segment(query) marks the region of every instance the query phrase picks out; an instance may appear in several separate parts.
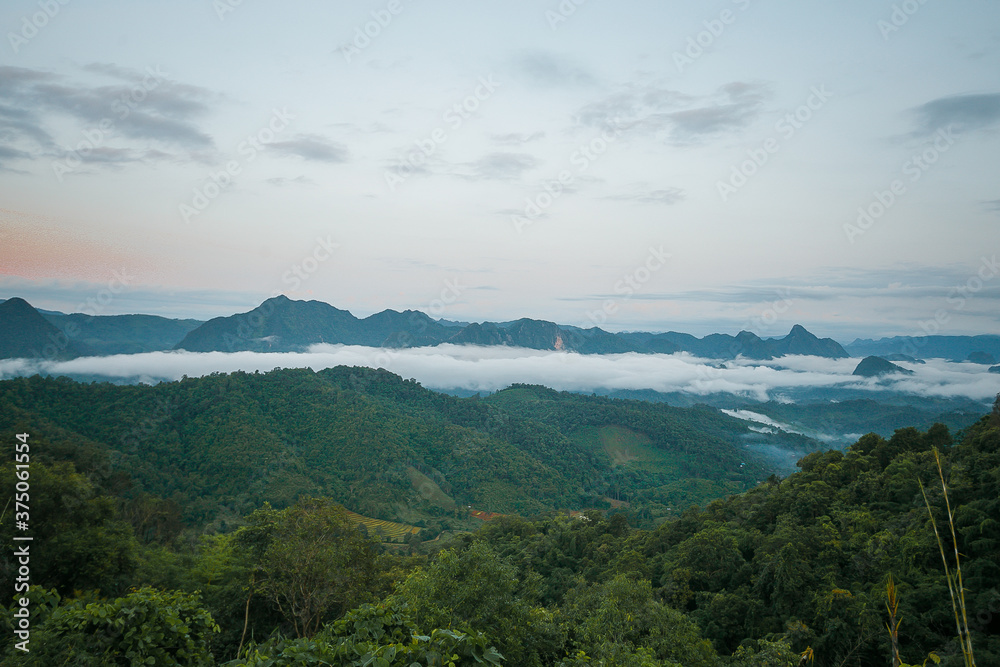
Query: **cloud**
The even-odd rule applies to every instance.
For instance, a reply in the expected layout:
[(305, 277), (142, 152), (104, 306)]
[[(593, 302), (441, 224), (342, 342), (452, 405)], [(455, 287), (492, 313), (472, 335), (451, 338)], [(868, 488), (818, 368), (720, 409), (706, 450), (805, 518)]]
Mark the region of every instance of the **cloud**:
[(429, 388), (492, 392), (518, 382), (541, 384), (560, 390), (574, 391), (650, 389), (661, 392), (679, 392), (701, 396), (722, 393), (766, 402), (775, 394), (795, 396), (796, 392), (820, 389), (865, 395), (888, 391), (935, 397), (964, 397), (985, 403), (1000, 392), (1000, 375), (986, 372), (980, 365), (931, 360), (918, 365), (899, 364), (914, 371), (914, 375), (892, 375), (879, 378), (860, 378), (851, 374), (859, 360), (793, 356), (766, 362), (739, 359), (722, 365), (688, 355), (636, 354), (592, 355), (513, 348), (445, 345), (401, 350), (354, 346), (314, 345), (306, 353), (219, 353), (167, 352), (83, 358), (62, 362), (42, 362), (23, 360), (0, 360), (0, 378), (43, 372), (55, 375), (74, 374), (159, 381), (201, 376), (212, 373), (306, 367), (318, 370), (339, 365), (381, 367), (404, 377), (413, 377)]
[(267, 148), (287, 156), (297, 156), (306, 160), (330, 163), (342, 163), (348, 160), (349, 152), (346, 146), (322, 136), (314, 134), (298, 134), (286, 141), (276, 141), (269, 144)]
[(675, 140), (690, 141), (701, 137), (743, 127), (756, 117), (766, 96), (766, 87), (758, 85), (736, 82), (721, 87), (715, 97), (702, 106), (674, 112), (667, 116), (674, 122), (673, 136)]
[(577, 120), (582, 124), (599, 128), (616, 127), (623, 125), (632, 129), (656, 132), (670, 126), (668, 111), (679, 108), (691, 102), (691, 97), (673, 90), (657, 87), (641, 88), (633, 84), (596, 102), (585, 105), (577, 114)]
[(32, 115), (28, 110), (7, 105), (0, 105), (0, 141), (12, 141), (19, 135), (23, 135), (29, 138), (37, 145), (50, 150), (55, 147), (52, 137), (35, 122)]
[(683, 189), (671, 187), (656, 189), (646, 190), (632, 194), (621, 194), (604, 197), (607, 199), (615, 201), (632, 202), (654, 204), (672, 205), (677, 203), (684, 199), (685, 193)]
[(996, 125), (1000, 119), (1000, 92), (991, 94), (972, 94), (941, 97), (926, 103), (912, 110), (917, 122), (917, 128), (914, 132), (915, 135), (926, 135), (951, 126), (958, 132), (983, 129)]
[[(753, 303), (785, 298), (801, 301), (829, 301), (841, 299), (887, 298), (898, 299), (946, 299), (956, 293), (957, 287), (965, 285), (978, 274), (978, 266), (933, 266), (906, 264), (868, 270), (849, 267), (832, 267), (818, 268), (810, 277), (790, 276), (783, 278), (748, 282), (719, 289), (705, 288), (665, 293), (643, 292), (629, 297), (638, 300), (682, 300), (712, 302)], [(1000, 294), (993, 282), (987, 282), (982, 289), (975, 293), (974, 298), (992, 302), (1000, 298)]]
[(539, 140), (545, 137), (545, 132), (540, 131), (529, 134), (519, 133), (494, 134), (489, 136), (494, 142), (502, 145), (517, 146)]
[(408, 162), (398, 161), (386, 165), (385, 170), (390, 173), (406, 178), (412, 175), (431, 175), (433, 172), (427, 164), (412, 164)]
[(466, 165), (471, 171), (463, 177), (473, 180), (519, 180), (526, 171), (538, 166), (539, 162), (534, 156), (524, 153), (494, 152)]
[(720, 87), (710, 96), (694, 97), (677, 91), (656, 86), (642, 87), (632, 85), (603, 99), (585, 106), (577, 113), (577, 119), (583, 124), (597, 127), (622, 126), (629, 130), (654, 134), (667, 133), (670, 142), (677, 144), (695, 143), (708, 136), (738, 129), (747, 125), (757, 117), (764, 102), (769, 95), (769, 87), (757, 83), (733, 82)]
[(983, 202), (984, 207), (989, 211), (996, 212), (1000, 213), (1000, 198), (995, 200), (990, 200)]
[[(220, 96), (206, 89), (176, 82), (156, 67), (138, 71), (107, 64), (92, 64), (83, 68), (83, 76), (71, 77), (36, 69), (0, 66), (0, 139), (8, 144), (6, 148), (20, 152), (7, 155), (5, 160), (60, 156), (71, 148), (61, 148), (52, 128), (57, 127), (62, 119), (68, 118), (80, 130), (69, 133), (75, 146), (81, 131), (99, 137), (92, 143), (105, 150), (104, 155), (80, 155), (94, 163), (112, 164), (161, 158), (164, 152), (149, 143), (194, 151), (214, 149), (214, 141), (196, 123)], [(122, 145), (128, 139), (139, 145)]]
[(99, 146), (84, 152), (79, 152), (79, 158), (83, 164), (112, 168), (119, 168), (124, 165), (132, 163), (146, 163), (169, 160), (175, 157), (170, 154), (156, 149), (136, 150), (129, 148), (117, 148), (106, 146)]
[(7, 146), (0, 146), (0, 161), (7, 159), (18, 159), (30, 157), (30, 154)]
[(303, 175), (301, 175), (295, 178), (277, 177), (270, 178), (265, 182), (277, 187), (284, 187), (290, 185), (300, 185), (313, 186), (318, 184), (313, 180)]
[(595, 84), (596, 80), (592, 74), (581, 66), (570, 59), (547, 52), (537, 51), (523, 54), (516, 59), (515, 65), (518, 70), (527, 75), (533, 83), (547, 87), (558, 86), (583, 86)]

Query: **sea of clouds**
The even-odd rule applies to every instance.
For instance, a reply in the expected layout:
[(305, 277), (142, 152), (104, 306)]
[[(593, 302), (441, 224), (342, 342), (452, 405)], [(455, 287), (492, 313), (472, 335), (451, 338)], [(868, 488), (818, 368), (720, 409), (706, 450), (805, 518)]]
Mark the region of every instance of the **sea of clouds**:
[(176, 351), (80, 358), (67, 361), (47, 361), (16, 359), (0, 360), (0, 379), (41, 373), (154, 383), (160, 381), (242, 370), (267, 372), (275, 368), (309, 368), (316, 370), (340, 365), (384, 368), (405, 378), (412, 378), (429, 388), (490, 393), (516, 383), (538, 384), (565, 391), (624, 390), (649, 390), (703, 395), (726, 393), (761, 401), (776, 400), (810, 389), (844, 389), (868, 391), (891, 391), (936, 398), (965, 398), (988, 403), (1000, 392), (1000, 374), (988, 372), (984, 365), (934, 360), (921, 364), (898, 363), (913, 375), (895, 374), (872, 379), (851, 375), (860, 359), (832, 359), (810, 356), (788, 356), (768, 361), (741, 359), (722, 362), (694, 357), (687, 353), (590, 355), (509, 347), (444, 345), (433, 347), (394, 349), (339, 345), (315, 345), (303, 353), (203, 352)]

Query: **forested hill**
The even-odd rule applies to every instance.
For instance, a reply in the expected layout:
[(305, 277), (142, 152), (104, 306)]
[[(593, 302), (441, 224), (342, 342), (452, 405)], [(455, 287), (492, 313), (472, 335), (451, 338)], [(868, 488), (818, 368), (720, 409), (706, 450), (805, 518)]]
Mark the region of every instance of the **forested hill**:
[(232, 373), (154, 385), (117, 386), (105, 383), (84, 384), (64, 379), (22, 378), (0, 382), (0, 429), (21, 429), (56, 451), (92, 452), (106, 458), (108, 473), (128, 477), (132, 495), (147, 494), (175, 502), (188, 525), (235, 522), (265, 501), (282, 508), (307, 495), (328, 497), (363, 515), (441, 529), (468, 519), (468, 507), (490, 513), (532, 514), (556, 509), (577, 510), (626, 505), (635, 522), (649, 525), (688, 506), (748, 489), (774, 472), (774, 466), (747, 447), (760, 439), (806, 451), (815, 444), (798, 436), (753, 434), (741, 422), (708, 408), (681, 409), (664, 405), (561, 393), (538, 387), (515, 387), (486, 398), (459, 398), (436, 393), (385, 371), (341, 367), (320, 371), (284, 369), (264, 374)]
[[(360, 376), (355, 368), (322, 374), (286, 370), (257, 376), (238, 374), (158, 386), (166, 394), (37, 378), (0, 383), (3, 494), (12, 497), (15, 432), (31, 428), (31, 653), (14, 649), (15, 606), (5, 609), (6, 632), (0, 633), (0, 665), (222, 664), (230, 667), (441, 664), (447, 655), (454, 665), (516, 665), (517, 667), (865, 667), (940, 663), (945, 667), (1000, 665), (1000, 396), (993, 412), (965, 431), (899, 429), (890, 439), (868, 434), (844, 451), (813, 452), (786, 478), (771, 477), (752, 490), (690, 509), (650, 530), (635, 529), (624, 511), (496, 517), (476, 530), (418, 546), (446, 547), (429, 557), (380, 552), (343, 509), (325, 498), (304, 498), (280, 511), (262, 503), (219, 534), (200, 527), (179, 532), (165, 521), (171, 503), (186, 501), (188, 492), (178, 487), (168, 501), (135, 498), (136, 487), (147, 483), (140, 453), (107, 454), (94, 424), (126, 414), (146, 415), (149, 426), (135, 445), (151, 452), (170, 452), (186, 483), (220, 492), (241, 469), (240, 444), (279, 417), (298, 417), (300, 444), (331, 422), (311, 425), (312, 411), (293, 404), (320, 404), (341, 414), (338, 403), (350, 405), (364, 456), (380, 458), (384, 448), (412, 446), (416, 433), (398, 430), (407, 423), (464, 435), (461, 444), (482, 457), (485, 445), (519, 451), (517, 429), (537, 429), (540, 444), (565, 420), (588, 419), (588, 400), (595, 413), (638, 421), (613, 428), (612, 445), (629, 441), (617, 428), (640, 429), (639, 405), (582, 399), (576, 414), (559, 412), (563, 395), (523, 385), (484, 400), (453, 400), (378, 371)], [(214, 449), (228, 427), (230, 399), (250, 426), (225, 443), (229, 469), (196, 449)], [(2, 522), (0, 586), (12, 591), (16, 558), (11, 521)], [(965, 661), (958, 646), (954, 600), (976, 662)], [(524, 465), (544, 494), (546, 464), (525, 453)], [(584, 454), (567, 466), (563, 479), (587, 467)], [(393, 426), (391, 442), (378, 428), (363, 427), (374, 419)], [(186, 398), (158, 416), (155, 401)], [(184, 424), (208, 430), (204, 439), (189, 439)], [(887, 603), (891, 582), (898, 604), (890, 621)], [(602, 427), (577, 438), (578, 445), (600, 437)], [(422, 487), (428, 498), (437, 498), (443, 487)], [(511, 415), (515, 407), (545, 420)], [(443, 420), (480, 423), (482, 431)], [(955, 580), (951, 596), (943, 560)]]
[[(652, 582), (653, 597), (689, 616), (722, 656), (743, 650), (747, 665), (792, 665), (798, 663), (755, 654), (759, 639), (783, 640), (797, 653), (811, 649), (818, 667), (892, 665), (886, 606), (888, 577), (892, 576), (898, 591), (899, 648), (903, 663), (920, 665), (932, 651), (948, 666), (965, 665), (957, 640), (956, 622), (930, 510), (934, 516), (951, 572), (956, 577), (955, 548), (961, 555), (965, 610), (978, 666), (1000, 664), (1000, 396), (995, 411), (955, 439), (941, 424), (923, 433), (908, 427), (887, 440), (870, 433), (846, 450), (810, 454), (800, 461), (801, 471), (782, 480), (772, 479), (748, 492), (690, 511), (652, 531), (634, 531), (620, 522), (595, 517), (596, 522), (534, 521), (512, 518), (492, 522), (467, 541), (485, 544), (517, 567), (523, 580), (533, 573), (541, 576), (540, 600), (551, 605), (577, 599), (583, 583), (598, 587), (618, 578)], [(627, 633), (636, 645), (655, 641), (655, 631), (638, 621)], [(934, 451), (939, 452), (958, 544), (953, 546), (942, 482)]]

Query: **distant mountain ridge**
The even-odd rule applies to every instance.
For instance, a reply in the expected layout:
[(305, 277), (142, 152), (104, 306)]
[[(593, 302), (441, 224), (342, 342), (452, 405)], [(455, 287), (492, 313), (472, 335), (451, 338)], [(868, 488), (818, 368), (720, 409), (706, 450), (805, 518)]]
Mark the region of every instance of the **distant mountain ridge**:
[(422, 312), (386, 310), (362, 319), (322, 301), (294, 301), (282, 295), (271, 298), (249, 311), (204, 322), (192, 319), (180, 320), (148, 315), (97, 316), (37, 310), (21, 298), (0, 301), (0, 309), (9, 309), (11, 317), (0, 317), (0, 358), (58, 358), (171, 350), (216, 351), (296, 352), (318, 343), (398, 348), (440, 345), (444, 343), (571, 351), (583, 354), (662, 353), (686, 352), (702, 358), (768, 360), (791, 354), (834, 358), (877, 356), (893, 360), (941, 357), (955, 361), (1000, 359), (1000, 335), (883, 338), (879, 340), (859, 339), (844, 347), (830, 338), (819, 338), (797, 324), (783, 338), (762, 338), (746, 330), (734, 335), (716, 333), (699, 338), (683, 332), (609, 332), (596, 327), (587, 329), (527, 318), (506, 322), (453, 322), (434, 319)]
[(763, 339), (745, 330), (736, 335), (714, 334), (701, 339), (682, 333), (611, 333), (596, 327), (587, 329), (559, 325), (553, 322), (524, 318), (504, 323), (472, 323), (462, 327), (446, 326), (417, 311), (386, 311), (361, 319), (321, 301), (296, 301), (277, 295), (249, 312), (211, 320), (189, 333), (176, 345), (175, 349), (193, 351), (259, 351), (288, 352), (301, 351), (313, 344), (324, 343), (396, 348), (439, 345), (445, 343), (490, 346), (508, 346), (542, 350), (573, 351), (585, 354), (689, 352), (694, 355), (720, 359), (731, 359), (740, 356), (763, 360), (793, 354), (843, 358), (849, 355), (835, 340), (818, 338), (799, 325), (795, 325), (786, 337), (779, 339)]
[(910, 357), (927, 359), (932, 358), (941, 358), (959, 362), (969, 360), (972, 354), (974, 360), (979, 357), (977, 353), (989, 355), (996, 359), (1000, 359), (1000, 335), (954, 336), (900, 336), (877, 339), (857, 339), (844, 347), (854, 357), (875, 356), (888, 358), (892, 355), (904, 355)]
[(39, 311), (47, 321), (71, 337), (82, 356), (121, 354), (131, 354), (172, 349), (178, 340), (192, 330), (204, 323), (200, 320), (188, 319), (181, 320), (141, 314), (97, 316), (80, 313), (66, 314), (47, 311)]

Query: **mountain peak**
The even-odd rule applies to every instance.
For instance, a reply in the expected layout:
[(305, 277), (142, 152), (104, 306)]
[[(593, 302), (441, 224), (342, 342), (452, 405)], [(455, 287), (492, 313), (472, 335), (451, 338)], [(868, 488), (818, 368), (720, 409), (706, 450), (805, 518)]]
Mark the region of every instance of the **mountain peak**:
[(278, 294), (264, 301), (263, 303), (269, 303), (267, 302), (276, 303), (288, 303), (292, 301), (290, 298), (283, 294)]
[(0, 358), (34, 358), (39, 356), (52, 359), (64, 359), (78, 356), (78, 350), (69, 337), (49, 322), (32, 306), (25, 299), (14, 297), (0, 303)]
[(788, 335), (781, 339), (775, 341), (777, 356), (788, 355), (812, 355), (833, 358), (845, 358), (849, 356), (840, 344), (829, 338), (820, 339), (799, 324), (795, 324), (791, 329)]
[(21, 297), (12, 297), (0, 303), (0, 312), (4, 312), (5, 314), (37, 312), (37, 310)]
[(912, 375), (913, 371), (905, 369), (882, 358), (877, 356), (867, 356), (855, 368), (853, 375), (865, 377), (876, 377), (888, 374), (898, 373)]

